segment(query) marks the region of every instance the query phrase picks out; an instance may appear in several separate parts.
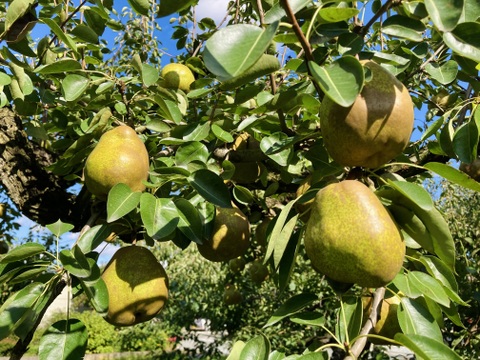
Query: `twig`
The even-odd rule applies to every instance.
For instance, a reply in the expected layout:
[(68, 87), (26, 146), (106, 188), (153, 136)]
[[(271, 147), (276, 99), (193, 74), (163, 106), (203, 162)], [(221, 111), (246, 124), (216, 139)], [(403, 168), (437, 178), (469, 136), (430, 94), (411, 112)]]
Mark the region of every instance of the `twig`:
[(357, 34), (363, 37), (367, 34), (371, 26), (385, 13), (392, 7), (401, 3), (403, 1), (401, 0), (388, 0), (374, 15), (366, 25), (359, 27), (356, 28), (355, 31)]
[(385, 287), (380, 287), (382, 288), (377, 288), (373, 295), (372, 305), (370, 314), (365, 324), (361, 330), (358, 338), (350, 349), (349, 354), (344, 360), (354, 360), (358, 358), (365, 347), (367, 342), (367, 336), (376, 325), (379, 312), (385, 293)]

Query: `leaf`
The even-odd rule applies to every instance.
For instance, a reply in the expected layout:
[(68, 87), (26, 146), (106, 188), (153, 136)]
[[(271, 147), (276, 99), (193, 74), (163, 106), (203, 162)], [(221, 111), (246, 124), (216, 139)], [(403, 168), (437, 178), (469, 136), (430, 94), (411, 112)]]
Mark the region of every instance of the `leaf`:
[(444, 32), (453, 30), (457, 25), (459, 21), (462, 14), (464, 0), (425, 0), (424, 2), (428, 13), (432, 20), (435, 25), (439, 30)]
[(177, 198), (175, 201), (175, 206), (177, 207), (179, 218), (178, 228), (187, 238), (196, 243), (202, 244), (203, 240), (202, 241), (203, 227), (202, 220), (198, 211), (188, 200), (181, 198)]
[(410, 298), (416, 298), (421, 297), (422, 293), (421, 289), (419, 289), (413, 284), (411, 282), (407, 275), (403, 273), (400, 273), (394, 278), (393, 283), (396, 287), (400, 291), (406, 296)]
[(328, 66), (320, 66), (313, 62), (308, 63), (314, 79), (329, 98), (341, 106), (347, 107), (352, 105), (363, 88), (364, 78), (364, 73), (363, 68), (359, 61), (352, 56), (348, 55), (338, 59)]
[(26, 243), (16, 247), (11, 250), (5, 255), (0, 259), (0, 264), (12, 263), (13, 262), (23, 260), (28, 258), (42, 253), (46, 251), (46, 248), (42, 244), (30, 242), (31, 243)]
[(436, 63), (428, 63), (425, 67), (425, 69), (430, 76), (442, 84), (446, 85), (452, 82), (456, 79), (458, 72), (458, 66), (457, 62), (453, 60), (446, 61), (444, 64), (440, 65)]
[(164, 17), (181, 11), (187, 8), (193, 4), (194, 4), (196, 0), (184, 0), (180, 1), (176, 0), (162, 0), (159, 4), (160, 7), (158, 13), (157, 11), (157, 16), (160, 17)]
[(280, 65), (279, 61), (275, 56), (267, 54), (262, 54), (262, 56), (249, 68), (241, 74), (228, 80), (223, 82), (219, 87), (223, 90), (231, 90), (253, 81), (260, 77), (270, 74), (280, 69)]
[(89, 264), (84, 255), (80, 257), (78, 250), (76, 255), (73, 250), (65, 249), (59, 253), (59, 259), (63, 266), (65, 270), (74, 276), (81, 278), (86, 278), (90, 276), (91, 272)]
[(430, 195), (424, 188), (414, 183), (403, 181), (393, 181), (389, 180), (388, 183), (391, 187), (398, 191), (404, 196), (414, 203), (419, 207), (424, 210), (429, 211), (433, 209), (434, 205)]
[[(39, 21), (40, 21), (47, 25), (55, 35), (71, 49), (75, 52), (77, 52), (77, 47), (75, 41), (66, 33), (62, 30), (55, 20), (48, 18), (40, 18)], [(63, 60), (59, 60), (59, 62), (61, 61)]]
[(108, 290), (106, 285), (103, 279), (100, 277), (93, 281), (84, 279), (79, 279), (81, 285), (92, 305), (96, 312), (103, 314), (107, 312), (109, 303), (109, 299)]
[(189, 181), (192, 187), (206, 200), (210, 202), (215, 205), (226, 208), (231, 208), (231, 200), (229, 191), (225, 184), (220, 176), (209, 170), (205, 169), (200, 169), (195, 172), (189, 177)]
[[(296, 200), (288, 201), (288, 204), (283, 208), (278, 216), (275, 221), (275, 224), (272, 230), (270, 237), (271, 240), (269, 241), (265, 256), (265, 263), (274, 253), (277, 246), (276, 243), (289, 217), (290, 212), (293, 206), (296, 202)], [(279, 246), (279, 251), (283, 252), (285, 247)], [(286, 246), (286, 244), (283, 245)]]
[(165, 239), (174, 232), (178, 224), (179, 220), (177, 209), (175, 205), (171, 199), (161, 198), (157, 198), (149, 193), (142, 193), (140, 200), (140, 210), (141, 218), (148, 235), (154, 239), (159, 240)]
[(236, 341), (233, 345), (229, 355), (226, 359), (227, 360), (240, 360), (240, 355), (245, 345), (245, 344), (243, 341), (239, 340), (240, 341)]
[(7, 9), (5, 16), (5, 25), (4, 32), (6, 33), (14, 23), (25, 15), (31, 8), (35, 1), (36, 0), (14, 0), (16, 1), (11, 1)]
[(281, 293), (285, 290), (290, 283), (290, 279), (294, 269), (296, 265), (296, 258), (299, 250), (300, 236), (301, 231), (293, 232), (294, 233), (290, 237), (288, 243), (285, 248), (282, 256), (278, 266), (278, 286)]
[(174, 102), (170, 100), (163, 99), (163, 98), (157, 95), (156, 94), (153, 98), (153, 99), (160, 107), (159, 112), (165, 119), (174, 121), (177, 126), (182, 120), (182, 114), (177, 104)]
[(431, 276), (425, 273), (418, 271), (412, 271), (407, 274), (408, 279), (410, 280), (413, 285), (422, 290), (422, 294), (427, 297), (444, 306), (448, 307), (450, 303), (450, 300), (441, 283), (437, 280)]
[(423, 41), (423, 33), (426, 28), (422, 21), (410, 18), (405, 16), (399, 15), (394, 15), (386, 18), (382, 25), (382, 32), (389, 35), (410, 40), (415, 42), (419, 42)]
[(315, 294), (307, 293), (303, 293), (301, 294), (295, 295), (286, 301), (277, 309), (264, 326), (264, 327), (268, 327), (273, 325), (279, 322), (285, 318), (290, 316), (298, 312), (318, 299), (318, 298)]
[(278, 22), (274, 22), (265, 29), (249, 24), (239, 24), (231, 25), (221, 29), (213, 34), (206, 42), (204, 53), (204, 60), (206, 68), (217, 76), (220, 81), (226, 81), (242, 74), (259, 60), (268, 47), (273, 38), (278, 27)]
[[(150, 7), (151, 7), (150, 2), (149, 0), (127, 0), (130, 5), (135, 11), (137, 13), (141, 15), (148, 15)], [(162, 5), (163, 3), (166, 0), (162, 0)]]
[(142, 64), (142, 69), (141, 71), (143, 84), (148, 87), (155, 84), (159, 78), (159, 74), (157, 69), (153, 66), (148, 64)]
[(98, 35), (91, 27), (84, 24), (77, 24), (69, 33), (77, 37), (82, 41), (93, 44), (97, 44), (99, 43), (99, 39)]
[(290, 319), (293, 322), (303, 325), (320, 327), (324, 325), (326, 321), (324, 316), (322, 313), (316, 312), (302, 312), (291, 316)]
[(32, 308), (32, 307), (41, 295), (45, 288), (45, 285), (41, 283), (36, 282), (27, 285), (22, 289), (10, 296), (0, 308), (0, 340), (1, 340), (8, 336), (15, 328), (19, 326), (21, 322), (25, 320)]
[(47, 229), (51, 231), (56, 237), (59, 237), (64, 234), (68, 232), (74, 228), (74, 225), (66, 223), (63, 223), (60, 219), (56, 222), (51, 224), (46, 225)]
[(262, 334), (255, 337), (247, 342), (244, 346), (240, 354), (240, 360), (268, 360), (268, 356), (270, 352), (270, 343), (266, 337)]
[(363, 312), (362, 301), (360, 297), (341, 297), (342, 305), (339, 310), (336, 324), (335, 329), (338, 339), (343, 343), (350, 341), (359, 335), (362, 326)]
[(71, 318), (67, 320), (61, 320), (56, 322), (49, 327), (42, 336), (40, 340), (39, 351), (39, 360), (52, 360), (50, 359), (62, 360), (81, 359), (84, 357), (86, 350), (88, 338), (88, 332), (86, 326), (78, 319)]
[(214, 135), (220, 140), (224, 142), (229, 143), (233, 142), (234, 140), (233, 136), (218, 125), (216, 124), (212, 124), (211, 129)]
[(239, 185), (235, 185), (233, 189), (233, 193), (235, 200), (236, 200), (240, 203), (246, 205), (250, 204), (254, 201), (254, 197), (250, 190), (246, 187)]
[(428, 359), (457, 360), (461, 360), (462, 358), (446, 345), (441, 341), (436, 340), (424, 335), (418, 334), (407, 334), (397, 333), (394, 338), (397, 341), (414, 352), (418, 356), (424, 359)]
[(428, 310), (420, 304), (421, 303), (413, 299), (402, 297), (400, 306), (397, 314), (400, 326), (404, 334), (418, 334), (427, 335), (431, 338), (442, 342), (443, 337), (438, 324)]
[(463, 172), (448, 165), (441, 163), (431, 162), (424, 165), (425, 168), (435, 173), (452, 182), (461, 186), (475, 191), (480, 192), (480, 183), (479, 183), (471, 178)]
[(283, 257), (288, 244), (296, 225), (299, 215), (300, 214), (296, 214), (296, 215), (289, 219), (283, 228), (278, 239), (275, 239), (275, 246), (273, 254), (274, 265), (277, 269)]
[(121, 183), (117, 184), (109, 191), (107, 201), (107, 222), (111, 223), (121, 218), (136, 208), (140, 201), (141, 192), (133, 192), (128, 185)]
[(469, 164), (473, 162), (477, 157), (477, 150), (479, 139), (479, 132), (476, 121), (472, 120), (464, 124), (457, 129), (454, 134), (452, 141), (452, 146), (455, 153), (458, 157), (460, 161)]
[(287, 137), (289, 136), (282, 132), (276, 132), (268, 136), (263, 137), (260, 143), (260, 147), (263, 152), (278, 164), (281, 166), (287, 166), (289, 159), (293, 153), (293, 146), (289, 146), (293, 144), (293, 138)]
[(480, 23), (475, 22), (461, 23), (453, 30), (450, 32), (443, 33), (443, 39), (446, 45), (455, 52), (466, 58), (479, 62), (480, 62), (480, 38), (478, 34), (480, 30)]
[(356, 15), (360, 12), (358, 9), (345, 7), (346, 8), (338, 7), (325, 7), (320, 9), (319, 13), (318, 13), (321, 19), (326, 22), (333, 23), (344, 21), (348, 20)]
[(111, 234), (112, 230), (109, 224), (103, 224), (101, 225), (97, 225), (91, 228), (81, 235), (77, 242), (77, 245), (81, 251), (85, 254), (89, 253), (98, 246)]
[(89, 79), (81, 75), (73, 74), (69, 74), (63, 79), (62, 84), (62, 91), (66, 101), (74, 101), (83, 95), (88, 87), (89, 83)]
[[(276, 4), (269, 10), (265, 14), (265, 23), (269, 24), (280, 20), (287, 15), (286, 14), (285, 11), (279, 1), (274, 3)], [(306, 7), (308, 5), (312, 3), (312, 0), (289, 0), (289, 4), (291, 9), (294, 14)]]
[(209, 156), (209, 151), (205, 145), (198, 141), (193, 141), (180, 146), (177, 150), (175, 154), (175, 162), (177, 166), (184, 167), (193, 161), (197, 161), (206, 164)]

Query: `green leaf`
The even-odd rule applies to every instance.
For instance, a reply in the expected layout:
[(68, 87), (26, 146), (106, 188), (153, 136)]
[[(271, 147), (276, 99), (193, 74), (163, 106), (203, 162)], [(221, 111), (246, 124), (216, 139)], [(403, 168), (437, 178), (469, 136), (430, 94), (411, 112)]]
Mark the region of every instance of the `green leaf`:
[(443, 337), (438, 324), (428, 310), (418, 301), (409, 298), (403, 297), (397, 314), (400, 326), (404, 334), (421, 334), (428, 335), (428, 337), (442, 342)]
[(479, 130), (475, 121), (473, 119), (468, 122), (460, 126), (455, 132), (452, 141), (452, 146), (455, 153), (458, 157), (460, 161), (468, 164), (473, 162), (477, 157), (477, 150), (479, 139)]
[(330, 23), (334, 23), (348, 20), (353, 17), (357, 15), (360, 11), (358, 9), (345, 7), (346, 8), (340, 7), (325, 7), (321, 8), (318, 14), (323, 21)]
[(142, 193), (140, 200), (140, 208), (141, 218), (148, 235), (154, 239), (161, 240), (168, 238), (175, 230), (179, 222), (179, 218), (176, 206), (171, 199), (163, 198), (157, 198), (149, 193)]
[(286, 246), (278, 266), (278, 286), (281, 294), (285, 290), (290, 283), (291, 276), (296, 265), (296, 258), (299, 250), (299, 246), (301, 235), (301, 231), (293, 232)]
[(363, 68), (359, 61), (352, 56), (348, 55), (338, 59), (328, 66), (320, 66), (313, 62), (308, 63), (314, 79), (329, 98), (343, 107), (347, 107), (352, 105), (363, 88), (364, 78), (364, 73)]
[[(40, 18), (39, 21), (40, 21), (47, 25), (58, 38), (60, 40), (63, 42), (71, 49), (75, 52), (77, 52), (77, 47), (75, 42), (67, 33), (62, 30), (55, 20), (48, 18)], [(62, 61), (63, 60), (59, 60), (58, 62)]]
[(450, 31), (454, 29), (457, 25), (459, 21), (462, 14), (464, 0), (425, 0), (424, 2), (428, 13), (436, 27), (441, 31)]
[(391, 187), (398, 191), (404, 196), (415, 203), (419, 207), (424, 210), (429, 211), (433, 209), (434, 205), (430, 195), (424, 188), (414, 183), (403, 181), (393, 181), (389, 180), (388, 183)]
[(419, 289), (413, 284), (411, 282), (407, 275), (403, 273), (400, 273), (394, 278), (393, 283), (396, 287), (400, 291), (406, 296), (412, 298), (416, 298), (421, 297), (422, 293), (421, 289)]
[(231, 200), (229, 191), (222, 178), (213, 172), (209, 170), (205, 169), (200, 169), (195, 172), (190, 176), (189, 181), (192, 187), (206, 200), (210, 202), (215, 205), (226, 208), (231, 208)]
[(278, 23), (273, 23), (265, 29), (253, 25), (245, 24), (237, 24), (225, 27), (214, 33), (206, 42), (204, 53), (204, 60), (206, 68), (217, 76), (220, 81), (226, 81), (242, 74), (259, 60), (268, 47), (273, 38), (278, 27)]
[(77, 245), (84, 254), (86, 254), (90, 252), (98, 246), (111, 234), (112, 230), (109, 224), (103, 224), (101, 225), (97, 225), (91, 228), (82, 234), (78, 240)]
[(81, 278), (88, 278), (91, 274), (90, 266), (87, 260), (84, 255), (80, 257), (81, 250), (74, 253), (74, 250), (64, 249), (59, 254), (59, 259), (63, 266), (65, 270), (74, 276)]
[[(141, 15), (148, 15), (151, 5), (149, 0), (127, 0), (130, 5), (135, 11), (137, 13)], [(162, 0), (162, 5), (163, 3), (166, 0)]]
[(40, 74), (57, 74), (65, 72), (70, 72), (74, 71), (81, 70), (81, 65), (78, 61), (71, 59), (67, 58), (63, 58), (58, 60), (54, 63), (38, 67), (35, 71)]
[(177, 104), (173, 101), (162, 98), (161, 96), (155, 95), (153, 99), (160, 107), (159, 112), (165, 119), (174, 121), (177, 126), (182, 120), (182, 114)]
[(62, 360), (81, 359), (84, 357), (86, 350), (88, 338), (88, 332), (86, 326), (78, 319), (71, 318), (67, 320), (61, 320), (51, 325), (45, 332), (40, 339), (39, 352), (39, 360), (52, 360), (50, 359)]
[(461, 360), (462, 358), (440, 340), (436, 340), (424, 335), (418, 334), (407, 334), (397, 333), (394, 338), (397, 341), (414, 352), (418, 356), (424, 359), (428, 359), (457, 360)]
[(294, 138), (291, 138), (283, 132), (276, 132), (268, 136), (263, 137), (260, 143), (260, 147), (263, 152), (278, 164), (281, 166), (287, 166), (290, 158), (293, 153), (293, 146)]
[(79, 39), (88, 43), (94, 44), (98, 44), (99, 42), (99, 38), (97, 33), (90, 27), (84, 24), (79, 24), (73, 28), (70, 32), (70, 34), (71, 34), (79, 38)]
[(223, 90), (231, 90), (253, 81), (262, 76), (270, 74), (280, 69), (280, 65), (279, 61), (275, 56), (267, 54), (262, 54), (262, 56), (249, 68), (244, 72), (239, 75), (232, 78), (228, 80), (223, 82), (219, 87)]
[(413, 285), (422, 290), (423, 295), (444, 306), (448, 307), (450, 303), (450, 300), (442, 285), (438, 280), (427, 274), (419, 271), (412, 271), (407, 274), (408, 278)]
[(452, 182), (461, 186), (475, 191), (480, 192), (480, 183), (479, 183), (471, 178), (463, 172), (448, 165), (441, 163), (431, 162), (424, 165), (425, 168), (435, 173)]
[(335, 327), (337, 336), (339, 340), (343, 343), (347, 341), (350, 341), (359, 335), (362, 326), (363, 314), (363, 310), (362, 301), (360, 297), (355, 297), (350, 296), (346, 297), (341, 297), (342, 305), (339, 310), (338, 315), (337, 321)]
[(233, 345), (229, 355), (226, 360), (240, 360), (240, 355), (245, 345), (245, 343), (244, 342), (239, 340), (240, 341), (236, 341)]
[(289, 219), (286, 223), (281, 232), (279, 237), (275, 239), (275, 246), (274, 250), (273, 255), (274, 264), (275, 268), (278, 268), (286, 250), (298, 220), (299, 214), (296, 215)]
[(89, 83), (89, 79), (81, 75), (75, 74), (69, 74), (63, 79), (62, 84), (62, 91), (66, 101), (74, 101), (83, 95), (88, 87)]
[(440, 65), (436, 63), (428, 63), (425, 67), (426, 72), (434, 79), (440, 83), (446, 85), (452, 82), (456, 79), (458, 72), (458, 66), (457, 62), (453, 60), (446, 61), (444, 64)]
[(47, 229), (51, 231), (56, 237), (59, 237), (65, 233), (66, 233), (73, 229), (74, 227), (72, 224), (64, 223), (59, 219), (57, 222), (50, 224), (46, 225)]
[(389, 35), (410, 40), (415, 42), (419, 42), (423, 41), (423, 33), (426, 28), (422, 21), (399, 15), (394, 15), (386, 18), (382, 25), (382, 32)]
[(157, 69), (153, 66), (148, 64), (142, 64), (142, 72), (141, 70), (143, 84), (148, 87), (155, 84), (159, 78), (159, 74)]
[(6, 337), (17, 327), (23, 322), (32, 310), (33, 305), (38, 300), (45, 288), (44, 284), (36, 282), (27, 285), (22, 289), (10, 296), (0, 308), (0, 341)]
[(233, 142), (234, 140), (233, 136), (228, 132), (222, 129), (219, 125), (215, 124), (212, 124), (211, 129), (214, 135), (220, 140), (224, 142), (229, 143)]
[(446, 45), (455, 52), (466, 58), (479, 62), (480, 62), (480, 38), (478, 34), (480, 30), (480, 23), (475, 22), (461, 23), (453, 30), (450, 32), (443, 33), (443, 39)]
[(128, 185), (121, 183), (117, 184), (109, 191), (107, 201), (107, 222), (111, 223), (121, 218), (136, 208), (140, 201), (141, 192), (133, 192)]
[(239, 185), (235, 185), (233, 189), (233, 194), (236, 200), (240, 203), (246, 205), (250, 204), (254, 201), (254, 197), (250, 190), (247, 188), (243, 186)]
[(240, 355), (240, 360), (268, 360), (269, 355), (270, 351), (270, 343), (268, 339), (262, 334), (261, 334), (248, 341), (243, 348)]
[(209, 152), (206, 146), (202, 143), (198, 141), (194, 141), (181, 145), (177, 150), (175, 154), (175, 162), (177, 166), (184, 167), (190, 163), (194, 161), (199, 162), (206, 164), (209, 156)]
[(157, 12), (158, 17), (164, 17), (181, 11), (187, 8), (193, 4), (194, 4), (196, 0), (184, 0), (180, 1), (176, 0), (162, 0), (159, 4), (160, 7), (158, 13)]
[(307, 306), (311, 305), (315, 301), (319, 299), (315, 294), (307, 293), (303, 293), (301, 294), (295, 295), (286, 301), (277, 309), (264, 326), (264, 327), (268, 327), (273, 325), (279, 322), (285, 318), (293, 315), (301, 310)]
[(289, 214), (297, 200), (293, 200), (288, 202), (288, 204), (283, 208), (278, 216), (275, 221), (275, 224), (272, 230), (269, 243), (265, 255), (265, 262), (277, 251), (284, 252), (286, 245), (282, 240), (282, 245), (277, 245), (277, 239), (279, 239), (285, 225), (285, 224), (289, 218)]
[(11, 1), (7, 9), (5, 16), (5, 23), (4, 32), (7, 32), (13, 24), (30, 10), (35, 1), (36, 0), (14, 0), (16, 1)]
[(189, 239), (195, 243), (202, 244), (202, 240), (203, 228), (202, 220), (198, 211), (188, 200), (181, 198), (177, 198), (175, 201), (175, 206), (177, 207), (179, 218), (178, 229)]
[(28, 258), (42, 253), (46, 251), (46, 248), (42, 244), (30, 242), (31, 243), (26, 243), (16, 247), (11, 250), (5, 255), (0, 259), (0, 264), (12, 263), (13, 262), (23, 260)]
[(319, 327), (324, 326), (324, 325), (326, 321), (323, 313), (315, 312), (311, 311), (313, 312), (304, 312), (293, 315), (290, 318), (291, 321), (302, 325)]
[(95, 280), (79, 279), (81, 285), (92, 305), (96, 312), (103, 314), (107, 312), (109, 303), (109, 298), (107, 286), (101, 277), (99, 277)]
[[(265, 14), (265, 23), (269, 24), (280, 20), (287, 15), (286, 14), (285, 11), (279, 2), (275, 2), (275, 5), (269, 10)], [(291, 9), (294, 14), (306, 7), (308, 5), (312, 3), (312, 0), (288, 0)]]

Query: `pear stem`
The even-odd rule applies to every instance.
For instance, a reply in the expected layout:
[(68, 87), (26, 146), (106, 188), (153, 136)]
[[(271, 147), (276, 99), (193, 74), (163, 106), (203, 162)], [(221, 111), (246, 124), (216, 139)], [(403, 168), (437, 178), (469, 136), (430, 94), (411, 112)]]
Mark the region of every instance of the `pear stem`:
[(373, 295), (373, 299), (372, 304), (371, 311), (367, 320), (365, 324), (361, 330), (359, 336), (350, 349), (349, 355), (344, 358), (344, 360), (354, 360), (358, 358), (364, 349), (366, 345), (367, 341), (367, 336), (375, 326), (377, 322), (380, 306), (383, 300), (386, 291), (385, 287), (380, 287), (382, 288), (377, 288)]

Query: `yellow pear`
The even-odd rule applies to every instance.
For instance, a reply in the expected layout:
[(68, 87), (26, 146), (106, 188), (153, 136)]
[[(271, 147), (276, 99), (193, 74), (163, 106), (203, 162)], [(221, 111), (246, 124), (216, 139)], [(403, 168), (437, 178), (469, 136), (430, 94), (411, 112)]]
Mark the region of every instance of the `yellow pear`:
[(106, 321), (116, 326), (129, 326), (150, 320), (158, 314), (164, 306), (168, 298), (168, 277), (162, 265), (158, 262), (156, 258), (147, 248), (133, 245), (120, 248), (114, 255), (107, 265), (102, 275), (107, 287), (109, 295), (109, 306)]
[(5, 216), (6, 212), (6, 204), (4, 203), (0, 203), (0, 218), (3, 218)]
[(349, 107), (342, 107), (326, 96), (323, 100), (320, 112), (320, 124), (325, 147), (332, 158), (338, 163), (344, 166), (358, 166), (373, 168), (383, 165), (402, 153), (409, 141), (413, 128), (414, 114), (413, 103), (406, 87), (384, 68), (372, 61), (363, 61), (363, 65), (370, 70), (371, 79), (367, 81), (354, 103)]
[(346, 180), (339, 183), (333, 183), (319, 190), (312, 205), (310, 217), (307, 224), (304, 241), (306, 253), (310, 260), (314, 269), (331, 279), (338, 282), (375, 288), (383, 286), (391, 281), (401, 269), (405, 253), (405, 245), (400, 232), (389, 213), (373, 192), (365, 185), (355, 180)]
[(236, 258), (245, 254), (250, 244), (250, 225), (247, 217), (237, 208), (225, 208), (217, 207), (214, 222), (214, 227), (210, 239), (204, 240), (203, 244), (197, 244), (198, 250), (203, 257), (214, 262), (221, 262), (230, 260)]
[[(398, 308), (401, 301), (400, 294), (398, 294), (382, 300), (377, 322), (371, 333), (391, 339), (393, 339), (396, 333), (402, 332), (397, 315)], [(370, 315), (373, 297), (369, 296), (364, 296), (362, 299), (364, 315), (364, 322)], [(374, 344), (379, 345), (387, 345), (392, 343), (373, 337), (368, 339)]]
[(119, 183), (123, 183), (127, 185), (134, 191), (142, 191), (146, 188), (143, 182), (148, 179), (149, 163), (149, 156), (146, 148), (144, 144), (133, 129), (127, 126), (119, 126), (104, 133), (96, 146), (87, 159), (84, 171), (85, 183), (89, 191), (101, 199), (105, 200), (110, 189), (115, 185)]
[(179, 89), (187, 93), (190, 89), (190, 86), (195, 80), (194, 76), (191, 70), (186, 66), (182, 64), (174, 63), (170, 63), (163, 67), (161, 74), (164, 80), (165, 87), (172, 89)]

